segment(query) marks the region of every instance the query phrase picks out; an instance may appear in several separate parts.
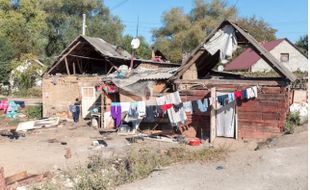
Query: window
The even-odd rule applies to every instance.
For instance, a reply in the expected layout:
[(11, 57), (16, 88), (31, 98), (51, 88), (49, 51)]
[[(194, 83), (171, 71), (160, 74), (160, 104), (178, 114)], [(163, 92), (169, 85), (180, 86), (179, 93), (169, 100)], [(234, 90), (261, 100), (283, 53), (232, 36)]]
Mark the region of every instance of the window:
[(282, 62), (288, 62), (289, 60), (289, 53), (281, 53), (280, 60)]

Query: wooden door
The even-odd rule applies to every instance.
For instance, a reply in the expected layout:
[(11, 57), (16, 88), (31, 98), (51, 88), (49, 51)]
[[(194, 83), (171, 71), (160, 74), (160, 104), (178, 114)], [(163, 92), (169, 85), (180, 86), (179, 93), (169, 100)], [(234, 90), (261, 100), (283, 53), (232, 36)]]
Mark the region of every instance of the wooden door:
[(89, 116), (90, 110), (90, 109), (94, 104), (96, 100), (95, 87), (81, 87), (82, 101), (82, 117), (85, 118)]

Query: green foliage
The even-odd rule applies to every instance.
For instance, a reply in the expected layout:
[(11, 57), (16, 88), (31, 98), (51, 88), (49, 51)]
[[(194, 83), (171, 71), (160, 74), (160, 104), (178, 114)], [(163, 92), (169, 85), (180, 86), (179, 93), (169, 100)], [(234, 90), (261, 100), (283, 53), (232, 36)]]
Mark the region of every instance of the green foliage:
[(46, 21), (49, 27), (47, 34), (48, 38), (48, 43), (45, 49), (48, 56), (56, 55), (60, 53), (66, 46), (70, 42), (80, 34), (81, 34), (82, 28), (81, 19), (82, 21), (82, 15), (84, 12), (87, 16), (86, 25), (87, 23), (86, 34), (87, 35), (95, 37), (100, 37), (106, 41), (116, 45), (121, 43), (123, 29), (124, 27), (119, 18), (110, 14), (109, 10), (104, 6), (103, 1), (95, 0), (41, 0), (42, 5), (43, 9), (47, 14)]
[(14, 50), (9, 41), (5, 39), (1, 39), (0, 37), (0, 82), (2, 81), (3, 84), (8, 84), (9, 74), (11, 70), (10, 68), (10, 64), (9, 63), (11, 59), (12, 59), (14, 54)]
[[(140, 47), (136, 50), (135, 55), (135, 57), (140, 58), (147, 59), (151, 59), (151, 51), (152, 51), (149, 45), (145, 40), (144, 37), (140, 36), (139, 37), (140, 43)], [(134, 37), (129, 35), (125, 35), (123, 38), (121, 45), (124, 49), (130, 53), (131, 53), (132, 49), (131, 48), (131, 42)]]
[(190, 53), (196, 46), (200, 44), (203, 39), (217, 26), (225, 19), (234, 19), (236, 16), (236, 10), (234, 7), (230, 7), (222, 0), (214, 0), (209, 3), (209, 2), (202, 0), (195, 0), (193, 8), (189, 14), (185, 14), (181, 8), (174, 8), (164, 13), (162, 17), (163, 27), (153, 31), (153, 35), (155, 39), (154, 47), (161, 51), (166, 53), (168, 60), (174, 63), (181, 63), (183, 54)]
[(41, 89), (35, 88), (29, 88), (27, 89), (21, 89), (13, 93), (13, 96), (16, 97), (35, 97), (39, 98), (42, 97), (42, 93)]
[(308, 56), (308, 35), (305, 35), (301, 37), (300, 38), (295, 44), (299, 49), (305, 56)]
[(284, 127), (284, 132), (289, 134), (294, 133), (294, 127), (301, 125), (300, 118), (297, 112), (294, 113), (290, 112), (289, 112), (286, 118), (285, 129)]
[(24, 90), (24, 91), (34, 86), (34, 85), (36, 81), (42, 74), (45, 68), (41, 68), (43, 67), (34, 61), (34, 59), (37, 59), (31, 54), (24, 54), (26, 55), (22, 55), (19, 59), (13, 59), (10, 65), (12, 67), (12, 71), (10, 77), (10, 79), (14, 81), (14, 86), (19, 90)]
[(262, 19), (258, 19), (254, 16), (252, 17), (246, 18), (242, 18), (238, 19), (237, 23), (244, 29), (248, 31), (258, 42), (269, 41), (275, 40), (276, 38), (275, 34), (277, 31), (277, 30), (273, 28), (266, 22)]
[(71, 179), (74, 184), (74, 189), (83, 189), (87, 190), (100, 189), (112, 189), (122, 184), (131, 182), (135, 180), (147, 177), (151, 173), (158, 168), (178, 162), (195, 161), (207, 161), (221, 158), (225, 154), (226, 148), (212, 149), (203, 148), (198, 150), (188, 150), (184, 147), (180, 147), (170, 148), (166, 151), (162, 150), (154, 150), (154, 148), (146, 147), (135, 147), (133, 144), (133, 148), (128, 157), (123, 158), (105, 159), (100, 154), (92, 155), (86, 168), (82, 166), (77, 169), (70, 172)]
[(24, 111), (28, 118), (33, 119), (41, 119), (42, 117), (42, 106), (27, 106)]

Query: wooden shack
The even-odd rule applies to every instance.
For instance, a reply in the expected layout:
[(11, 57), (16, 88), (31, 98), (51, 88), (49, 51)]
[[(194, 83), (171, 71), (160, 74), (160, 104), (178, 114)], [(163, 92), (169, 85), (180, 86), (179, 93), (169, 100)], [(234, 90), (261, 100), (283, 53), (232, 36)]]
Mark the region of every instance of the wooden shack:
[[(119, 66), (123, 65), (130, 66), (131, 60), (131, 55), (120, 47), (111, 44), (99, 38), (84, 36), (78, 36), (72, 43), (67, 46), (43, 76), (42, 87), (43, 116), (48, 117), (56, 115), (62, 117), (68, 117), (69, 115), (68, 111), (69, 105), (74, 103), (76, 98), (80, 98), (82, 105), (82, 114), (83, 118), (89, 117), (91, 108), (95, 106), (100, 106), (101, 102), (101, 95), (103, 95), (107, 102), (118, 101), (127, 97), (131, 97), (134, 95), (118, 92), (115, 94), (103, 94), (96, 91), (96, 86), (100, 85), (104, 76), (115, 71)], [(160, 62), (150, 60), (136, 59), (133, 60), (133, 68), (141, 67), (151, 69), (168, 68), (179, 67), (179, 65), (170, 63)], [(154, 86), (155, 91), (160, 91), (164, 89), (166, 80), (156, 79), (156, 82)]]
[[(188, 58), (184, 61), (174, 77), (171, 78), (175, 85), (175, 89), (180, 92), (183, 101), (200, 99), (204, 97), (210, 97), (216, 100), (212, 103), (212, 107), (208, 112), (195, 114), (192, 115), (188, 114), (189, 124), (195, 128), (198, 136), (204, 135), (212, 142), (217, 136), (217, 111), (216, 97), (218, 93), (232, 92), (254, 86), (258, 87), (258, 97), (247, 101), (243, 101), (238, 103), (235, 108), (235, 133), (233, 138), (238, 139), (251, 139), (266, 138), (279, 135), (283, 132), (290, 102), (291, 93), (290, 84), (297, 79), (291, 72), (282, 65), (247, 32), (235, 23), (228, 21), (224, 21), (209, 35), (203, 41), (199, 46), (195, 48)], [(219, 64), (220, 60), (219, 58), (220, 50), (212, 55), (205, 46), (213, 36), (217, 35), (218, 31), (222, 30), (225, 26), (229, 26), (233, 29), (238, 47), (251, 47), (275, 70), (278, 75), (277, 77), (248, 77), (239, 75), (234, 73), (222, 72), (215, 69)]]

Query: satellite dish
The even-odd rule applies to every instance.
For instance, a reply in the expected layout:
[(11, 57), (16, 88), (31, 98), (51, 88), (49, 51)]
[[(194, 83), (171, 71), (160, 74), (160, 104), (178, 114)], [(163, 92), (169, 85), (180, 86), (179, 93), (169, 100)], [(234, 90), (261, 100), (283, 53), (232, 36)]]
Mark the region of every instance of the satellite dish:
[(134, 38), (133, 40), (132, 38), (131, 45), (132, 49), (137, 49), (140, 45), (140, 40), (138, 38)]
[(219, 70), (217, 71), (224, 71), (224, 69), (223, 65), (219, 65), (217, 69)]

